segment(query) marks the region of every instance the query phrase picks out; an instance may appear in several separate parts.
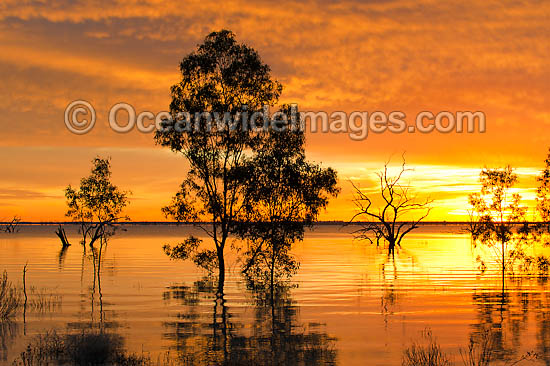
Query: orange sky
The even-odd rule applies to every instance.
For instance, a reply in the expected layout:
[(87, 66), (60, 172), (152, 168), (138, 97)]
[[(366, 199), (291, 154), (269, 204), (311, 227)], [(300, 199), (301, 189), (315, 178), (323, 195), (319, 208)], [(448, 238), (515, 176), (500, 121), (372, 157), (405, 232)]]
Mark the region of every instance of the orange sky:
[[(167, 203), (185, 174), (185, 161), (154, 145), (152, 135), (133, 132), (121, 135), (109, 130), (106, 111), (117, 102), (132, 103), (138, 111), (160, 112), (169, 108), (169, 87), (178, 81), (178, 62), (211, 31), (226, 28), (236, 32), (237, 38), (255, 48), (285, 87), (281, 102), (298, 103), (301, 110), (384, 111), (402, 110), (410, 117), (421, 111), (463, 110), (484, 111), (487, 117), (486, 134), (370, 134), (365, 141), (353, 141), (345, 134), (308, 134), (308, 157), (338, 171), (343, 194), (332, 202), (322, 218), (347, 220), (354, 214), (349, 179), (355, 180), (363, 188), (372, 187), (373, 174), (392, 154), (396, 163), (403, 150), (415, 172), (409, 176), (421, 195), (429, 195), (436, 200), (431, 220), (463, 220), (469, 192), (477, 190), (476, 182), (480, 167), (510, 164), (518, 168), (524, 197), (533, 198), (533, 181), (550, 145), (550, 2), (481, 1), (311, 1), (245, 2), (175, 1), (87, 1), (55, 0), (46, 2), (3, 0), (0, 4), (0, 142), (2, 173), (0, 180), (0, 220), (18, 213), (25, 220), (64, 220), (65, 205), (62, 190), (69, 183), (74, 185), (89, 172), (91, 159), (98, 154), (112, 156), (114, 182), (134, 193), (128, 212), (133, 220), (162, 220), (160, 207)], [(97, 109), (97, 125), (90, 134), (79, 136), (67, 132), (62, 115), (68, 103), (76, 99), (89, 100)]]

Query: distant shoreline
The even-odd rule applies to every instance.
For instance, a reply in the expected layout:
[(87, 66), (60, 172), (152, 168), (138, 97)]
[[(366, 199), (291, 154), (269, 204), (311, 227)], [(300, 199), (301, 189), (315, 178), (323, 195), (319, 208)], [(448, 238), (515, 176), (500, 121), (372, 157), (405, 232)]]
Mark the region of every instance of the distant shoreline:
[[(131, 221), (116, 223), (113, 225), (168, 225), (185, 225), (208, 224), (210, 222), (186, 222), (164, 221)], [(18, 225), (37, 226), (44, 225), (42, 226), (61, 225), (81, 225), (77, 222), (67, 221), (24, 221), (26, 222), (21, 221)], [(466, 221), (426, 221), (419, 224), (421, 226), (440, 225), (453, 226), (470, 224)], [(348, 221), (318, 221), (313, 224), (314, 226), (327, 225), (358, 225), (368, 223), (370, 223), (365, 221), (357, 221), (350, 224)], [(528, 225), (537, 224), (541, 222), (527, 222)], [(8, 224), (11, 222), (0, 222), (0, 225)], [(516, 224), (524, 224), (523, 222), (519, 223)]]

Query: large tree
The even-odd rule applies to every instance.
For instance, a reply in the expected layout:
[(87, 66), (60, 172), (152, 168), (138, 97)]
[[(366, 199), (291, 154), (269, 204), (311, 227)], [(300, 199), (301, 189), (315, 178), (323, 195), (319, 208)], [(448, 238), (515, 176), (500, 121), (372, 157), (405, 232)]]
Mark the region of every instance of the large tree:
[[(281, 85), (271, 77), (269, 66), (263, 63), (258, 53), (253, 49), (236, 41), (233, 33), (226, 30), (209, 34), (198, 48), (183, 59), (180, 65), (181, 81), (171, 88), (172, 101), (169, 108), (173, 119), (164, 122), (161, 129), (155, 132), (155, 143), (168, 147), (173, 151), (182, 154), (189, 164), (187, 175), (171, 204), (164, 209), (165, 214), (179, 221), (202, 222), (200, 226), (212, 239), (216, 249), (196, 252), (194, 257), (215, 260), (218, 271), (218, 294), (222, 295), (225, 276), (225, 265), (224, 248), (243, 206), (245, 190), (250, 182), (245, 170), (247, 154), (259, 141), (256, 130), (243, 122), (246, 116), (262, 110), (263, 106), (272, 106), (276, 104), (282, 89)], [(215, 114), (223, 116), (226, 124), (213, 123), (210, 117)], [(189, 243), (197, 243), (191, 237)], [(229, 120), (225, 120), (225, 116), (230, 116)]]
[[(255, 286), (270, 288), (272, 296), (275, 282), (288, 278), (297, 270), (299, 264), (289, 251), (295, 242), (303, 239), (305, 228), (313, 225), (322, 209), (326, 207), (330, 198), (338, 195), (337, 176), (335, 171), (307, 161), (304, 148), (305, 138), (303, 129), (294, 127), (300, 125), (299, 114), (289, 106), (282, 106), (273, 119), (272, 127), (264, 132), (261, 137), (261, 142), (248, 164), (252, 184), (248, 185), (243, 213), (245, 217), (238, 233), (248, 244), (243, 256), (243, 271)], [(293, 115), (296, 120), (292, 121)]]
[(409, 185), (402, 182), (403, 175), (412, 169), (406, 168), (405, 158), (397, 175), (391, 175), (388, 169), (388, 163), (384, 164), (384, 169), (378, 173), (379, 186), (373, 190), (378, 194), (368, 194), (352, 183), (355, 190), (354, 202), (357, 208), (357, 212), (350, 221), (358, 220), (365, 220), (359, 224), (363, 227), (355, 232), (356, 238), (366, 240), (372, 243), (375, 238), (377, 246), (387, 242), (388, 255), (394, 256), (396, 246), (400, 247), (404, 237), (413, 230), (419, 227), (421, 221), (429, 215), (431, 209), (430, 205), (432, 201), (428, 198), (420, 201), (411, 191)]
[(78, 190), (74, 189), (70, 184), (65, 190), (65, 194), (67, 201), (68, 209), (66, 216), (79, 223), (82, 236), (82, 244), (84, 245), (88, 242), (89, 246), (93, 246), (94, 242), (100, 239), (104, 239), (114, 233), (115, 228), (114, 224), (122, 220), (129, 220), (128, 216), (123, 214), (123, 210), (128, 204), (128, 196), (129, 192), (121, 190), (110, 182), (111, 177), (110, 160), (106, 158), (95, 157), (92, 162), (93, 165), (90, 176), (82, 178)]

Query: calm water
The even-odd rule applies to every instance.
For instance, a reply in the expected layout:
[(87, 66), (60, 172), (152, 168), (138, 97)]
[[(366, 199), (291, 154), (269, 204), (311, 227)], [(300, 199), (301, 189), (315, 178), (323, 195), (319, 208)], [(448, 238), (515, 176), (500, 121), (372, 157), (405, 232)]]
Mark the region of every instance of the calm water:
[(284, 364), (292, 364), (296, 358), (315, 359), (318, 364), (357, 365), (400, 365), (403, 350), (428, 326), (445, 351), (453, 355), (456, 365), (462, 365), (459, 349), (467, 346), (470, 336), (486, 326), (497, 332), (499, 358), (510, 359), (527, 351), (535, 351), (545, 357), (539, 364), (550, 364), (550, 289), (545, 280), (537, 278), (519, 278), (508, 281), (506, 296), (502, 297), (500, 280), (496, 272), (480, 273), (468, 236), (457, 226), (426, 226), (409, 235), (395, 259), (391, 260), (374, 246), (352, 240), (350, 233), (354, 228), (323, 225), (308, 233), (304, 242), (296, 245), (295, 253), (301, 264), (294, 286), (274, 307), (261, 301), (262, 296), (248, 291), (240, 278), (236, 261), (230, 260), (233, 271), (226, 284), (225, 303), (216, 302), (204, 273), (187, 263), (171, 261), (162, 252), (162, 244), (174, 244), (190, 233), (200, 236), (200, 232), (188, 226), (129, 226), (109, 241), (100, 272), (100, 282), (94, 281), (93, 261), (82, 251), (75, 228), (69, 228), (67, 233), (73, 245), (60, 257), (60, 243), (52, 226), (24, 226), (18, 234), (0, 234), (0, 269), (6, 269), (11, 280), (21, 285), (23, 265), (28, 262), (27, 287), (35, 287), (28, 299), (49, 298), (47, 309), (32, 309), (12, 323), (1, 327), (0, 364), (10, 364), (26, 346), (34, 335), (54, 329), (74, 332), (93, 327), (103, 327), (124, 337), (129, 352), (149, 354), (154, 359), (166, 354), (187, 359), (189, 364), (211, 364), (223, 358), (246, 359), (249, 364), (276, 357)]

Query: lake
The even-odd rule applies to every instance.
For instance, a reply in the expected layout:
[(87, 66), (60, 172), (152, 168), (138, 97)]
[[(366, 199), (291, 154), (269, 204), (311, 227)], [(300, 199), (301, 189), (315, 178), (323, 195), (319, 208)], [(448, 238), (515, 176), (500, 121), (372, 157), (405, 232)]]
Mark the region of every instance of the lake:
[(463, 365), (459, 351), (468, 347), (469, 340), (488, 328), (496, 335), (495, 351), (501, 365), (516, 359), (529, 350), (537, 352), (540, 359), (535, 364), (550, 364), (550, 288), (545, 278), (522, 276), (507, 279), (506, 292), (502, 294), (500, 273), (489, 262), (487, 271), (481, 272), (468, 234), (458, 225), (426, 225), (406, 237), (394, 259), (389, 258), (380, 247), (352, 239), (353, 226), (319, 225), (307, 233), (303, 242), (297, 243), (293, 252), (302, 264), (292, 286), (281, 290), (281, 298), (272, 305), (263, 294), (249, 290), (239, 274), (237, 258), (230, 255), (224, 301), (216, 300), (212, 292), (212, 283), (191, 263), (170, 260), (162, 251), (163, 244), (175, 244), (191, 233), (201, 237), (201, 231), (186, 225), (128, 225), (108, 241), (97, 280), (89, 251), (85, 255), (75, 226), (67, 225), (67, 235), (72, 245), (63, 253), (53, 225), (22, 226), (18, 234), (0, 234), (0, 270), (6, 270), (11, 281), (21, 287), (23, 268), (27, 263), (26, 285), (32, 307), (9, 323), (1, 326), (0, 364), (10, 364), (36, 335), (56, 329), (60, 332), (76, 332), (96, 328), (119, 334), (129, 352), (148, 355), (155, 361), (167, 357), (177, 358), (188, 364), (209, 365), (225, 359), (250, 365), (276, 359), (275, 364), (400, 365), (404, 350), (428, 328), (443, 350), (451, 356), (455, 365)]

